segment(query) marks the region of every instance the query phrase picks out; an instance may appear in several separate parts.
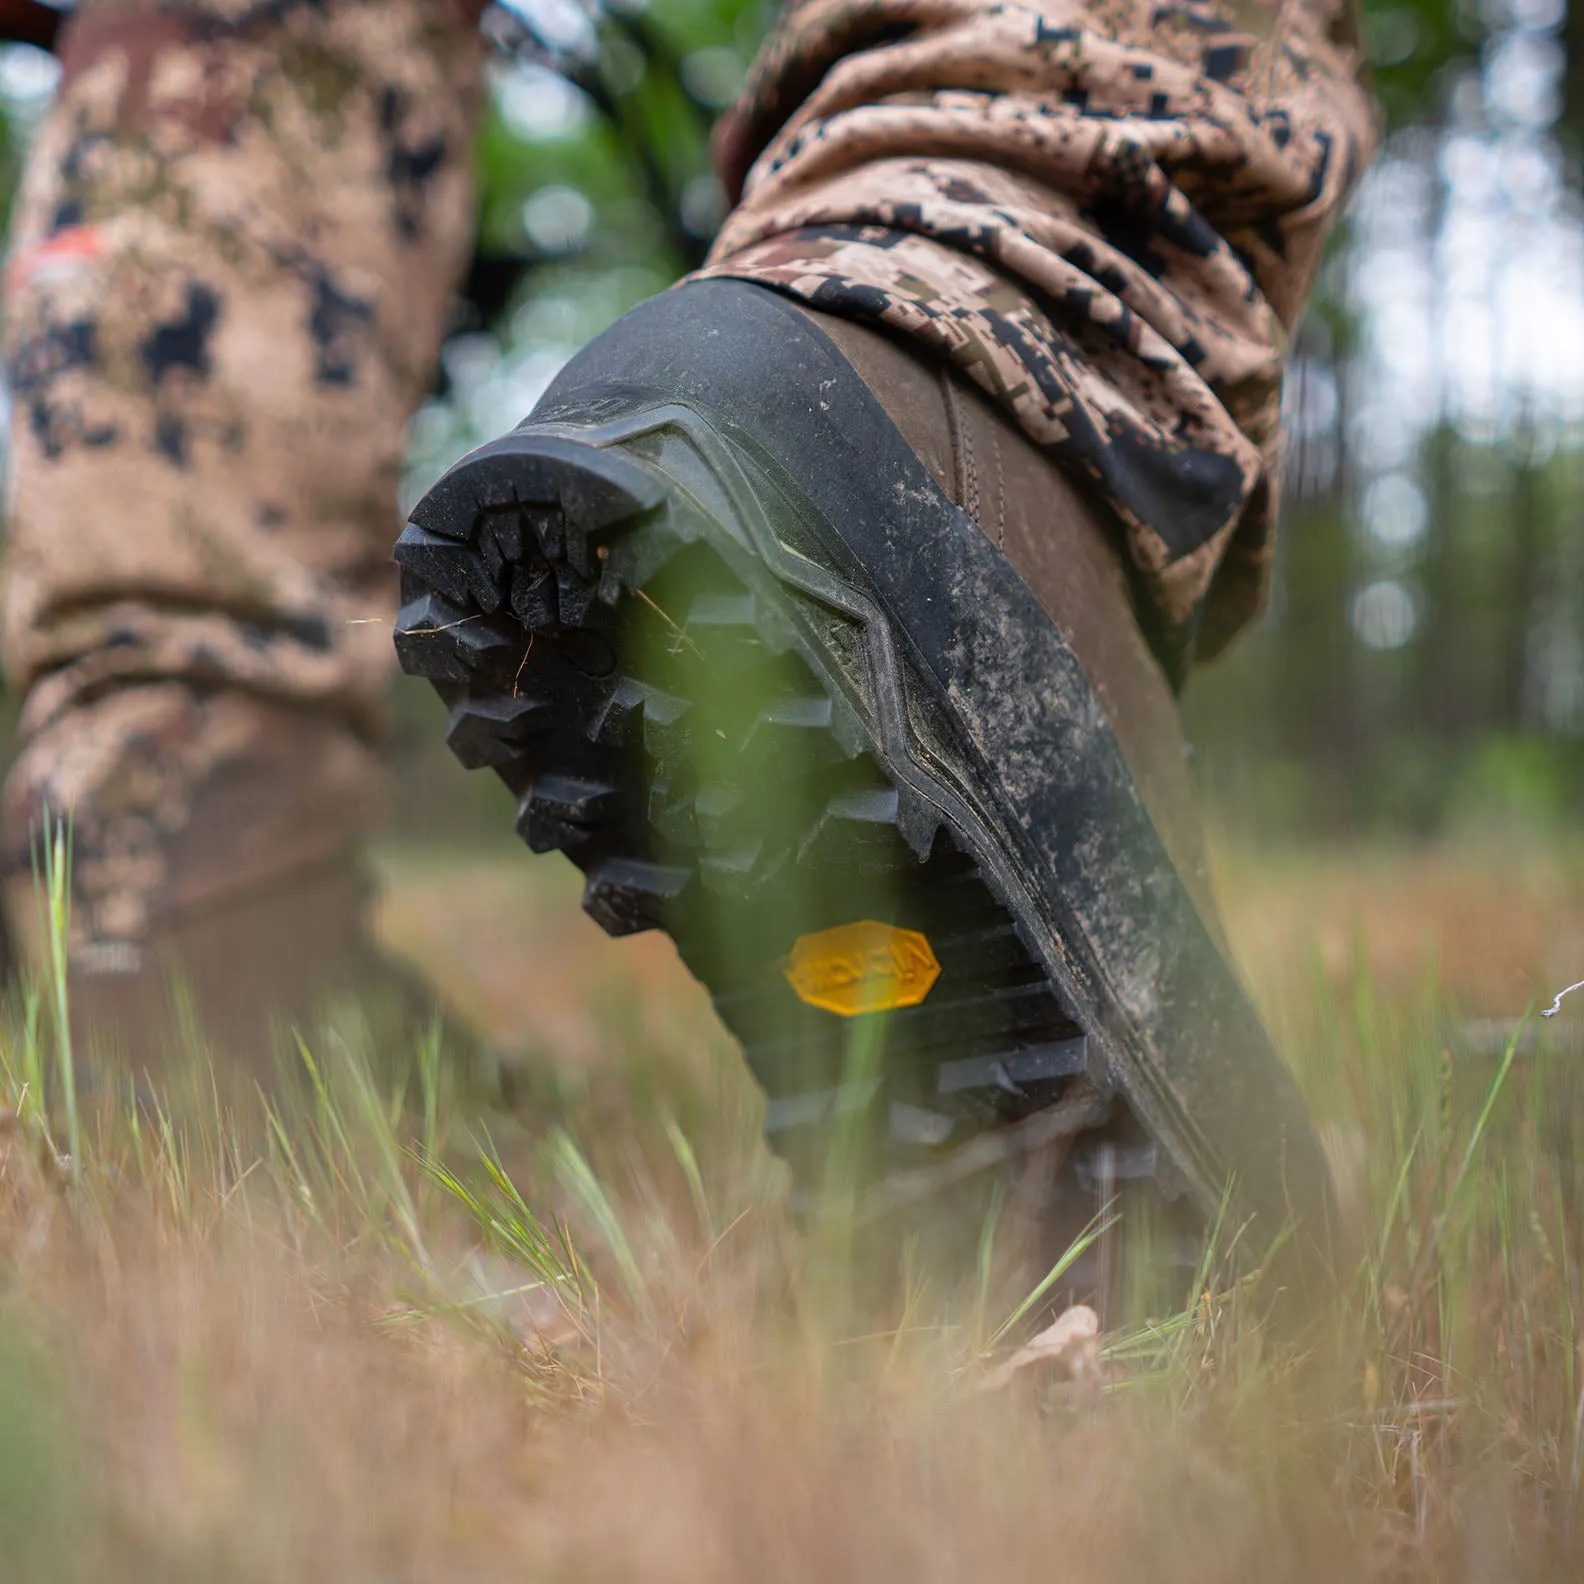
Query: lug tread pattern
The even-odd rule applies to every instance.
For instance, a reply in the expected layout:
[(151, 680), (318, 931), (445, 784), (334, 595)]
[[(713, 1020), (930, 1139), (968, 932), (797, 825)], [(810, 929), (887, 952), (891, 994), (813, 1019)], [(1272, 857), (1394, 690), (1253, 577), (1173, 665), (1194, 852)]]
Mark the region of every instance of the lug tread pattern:
[[(561, 850), (586, 872), (584, 907), (613, 936), (664, 927), (710, 993), (769, 1097), (766, 1136), (795, 1163), (844, 1103), (875, 1109), (891, 1163), (905, 1168), (992, 1125), (1015, 1121), (1053, 1103), (1085, 1065), (1085, 1038), (979, 867), (914, 789), (888, 776), (861, 718), (789, 638), (795, 624), (673, 508), (655, 477), (626, 457), (550, 436), (517, 433), (462, 460), (419, 504), (396, 546), (404, 596), (396, 643), (404, 670), (431, 679), (453, 703), (447, 741), (465, 766), (494, 768), (520, 795), (516, 831), (534, 851)], [(872, 916), (925, 933), (940, 963), (940, 978), (922, 1004), (887, 1014), (883, 1093), (854, 1098), (841, 1081), (853, 1023), (801, 1001), (788, 982), (789, 916), (802, 932)], [(791, 786), (796, 820), (766, 818), (763, 787)], [(740, 699), (713, 700), (705, 683), (724, 675), (738, 680)]]

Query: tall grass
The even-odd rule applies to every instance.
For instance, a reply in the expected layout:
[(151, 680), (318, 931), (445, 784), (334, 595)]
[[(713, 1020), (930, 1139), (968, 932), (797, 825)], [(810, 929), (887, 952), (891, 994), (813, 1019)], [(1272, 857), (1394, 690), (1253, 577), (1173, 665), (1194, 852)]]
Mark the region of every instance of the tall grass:
[[(300, 1033), (281, 1083), (238, 1102), (198, 1064), (158, 1098), (103, 1075), (77, 1096), (63, 972), (18, 998), (0, 1041), (0, 1254), (0, 1469), (32, 1469), (27, 1502), (0, 1501), (9, 1577), (286, 1578), (1287, 1579), (1577, 1577), (1584, 1458), (1583, 1091), (1574, 1018), (1522, 1023), (1493, 1055), (1462, 1052), (1459, 1008), (1429, 970), (1409, 992), (1383, 990), (1362, 943), (1345, 972), (1317, 972), (1268, 1007), (1328, 1139), (1357, 1252), (1331, 1290), (1273, 1322), (1267, 1278), (1225, 1257), (1239, 1229), (1216, 1224), (1188, 1303), (1161, 1312), (1149, 1270), (1137, 1271), (1130, 1310), (1102, 1340), (1099, 1397), (1036, 1365), (981, 1389), (1015, 1344), (1048, 1320), (1081, 1245), (1108, 1231), (1104, 1214), (1045, 1279), (1008, 1294), (990, 1278), (998, 1232), (992, 1218), (954, 1303), (904, 1281), (875, 1312), (872, 1242), (853, 1236), (854, 1141), (832, 1151), (827, 1209), (807, 1232), (789, 1227), (730, 1051), (702, 1027), (643, 1034), (639, 1008), (609, 1009), (609, 1082), (535, 1091), (527, 1117), (478, 1105), (443, 1061), (438, 1028), (393, 1057), (355, 1007)], [(62, 969), (67, 918), (51, 851), (41, 875)], [(858, 1041), (845, 1078), (860, 1084), (874, 1051)], [(1148, 1237), (1119, 1245), (1147, 1264)]]

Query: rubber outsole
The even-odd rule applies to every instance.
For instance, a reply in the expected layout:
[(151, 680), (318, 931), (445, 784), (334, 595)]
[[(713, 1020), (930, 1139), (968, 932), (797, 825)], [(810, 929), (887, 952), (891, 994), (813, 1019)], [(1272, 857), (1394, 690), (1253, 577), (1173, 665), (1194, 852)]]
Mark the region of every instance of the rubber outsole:
[[(404, 671), (430, 680), (450, 707), (447, 742), (464, 766), (492, 769), (519, 797), (516, 831), (534, 852), (561, 851), (585, 872), (584, 908), (612, 935), (663, 927), (709, 993), (767, 1095), (766, 1138), (791, 1164), (800, 1198), (818, 1193), (842, 1128), (863, 1138), (882, 1206), (926, 1196), (930, 1181), (998, 1163), (985, 1135), (1022, 1144), (1030, 1117), (1052, 1117), (1067, 1168), (1061, 1182), (1078, 1224), (1131, 1180), (1163, 1204), (1180, 1199), (1186, 1180), (1115, 1091), (1086, 1026), (1028, 925), (1029, 899), (1014, 896), (945, 786), (934, 789), (886, 743), (886, 720), (928, 729), (894, 637), (859, 586), (812, 596), (770, 565), (710, 477), (731, 471), (727, 443), (690, 413), (625, 426), (621, 447), (528, 426), (465, 457), (418, 504), (396, 547), (404, 597), (395, 641)], [(799, 994), (788, 971), (797, 943), (863, 920), (922, 935), (940, 971), (918, 1003), (846, 1017)], [(657, 434), (690, 462), (691, 493), (656, 454)]]

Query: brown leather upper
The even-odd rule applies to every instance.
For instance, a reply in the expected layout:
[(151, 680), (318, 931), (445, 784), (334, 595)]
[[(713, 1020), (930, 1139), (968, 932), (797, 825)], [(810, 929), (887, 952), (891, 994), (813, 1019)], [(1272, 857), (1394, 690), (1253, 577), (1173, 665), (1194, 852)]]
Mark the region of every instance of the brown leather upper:
[(1188, 774), (1188, 752), (1169, 681), (1140, 632), (1122, 565), (1100, 520), (1063, 471), (958, 372), (869, 327), (800, 308), (841, 351), (877, 398), (942, 490), (978, 523), (1028, 584), (1073, 650), (1102, 703), (1162, 840), (1212, 931), (1221, 936), (1207, 865), (1202, 827)]

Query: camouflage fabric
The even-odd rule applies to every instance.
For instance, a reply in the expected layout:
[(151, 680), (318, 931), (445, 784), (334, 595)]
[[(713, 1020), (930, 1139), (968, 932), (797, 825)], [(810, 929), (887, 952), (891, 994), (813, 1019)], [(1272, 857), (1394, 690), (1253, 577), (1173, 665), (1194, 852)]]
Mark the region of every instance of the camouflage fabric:
[(1280, 474), (1279, 395), (1286, 338), (1310, 289), (1324, 239), (1377, 136), (1347, 0), (1023, 0), (804, 0), (786, 14), (716, 138), (719, 170), (737, 204), (701, 274), (756, 280), (823, 310), (882, 323), (949, 356), (1076, 474), (1115, 521), (1158, 650), (1174, 675), (1218, 650), (1264, 603)]
[[(45, 807), (76, 809), (80, 935), (127, 938), (192, 900), (343, 843), (372, 799), (395, 598), (389, 555), (406, 422), (428, 381), (472, 221), (468, 150), (479, 92), (478, 0), (88, 0), (66, 34), (61, 94), (29, 155), (7, 269), (5, 357), (15, 401), (0, 652), (22, 705), (22, 753), (4, 789), (5, 867), (25, 876), (29, 831)], [(1278, 394), (1284, 338), (1307, 293), (1324, 233), (1368, 152), (1373, 126), (1344, 19), (1323, 0), (1229, 0), (1136, 8), (1074, 0), (805, 0), (783, 18), (717, 143), (728, 186), (742, 194), (705, 271), (757, 280), (821, 308), (887, 323), (957, 361), (1110, 504), (1169, 664), (1212, 653), (1260, 602), (1276, 494)], [(266, 809), (297, 809), (298, 839), (284, 841)], [(228, 859), (214, 840), (218, 808), (241, 844)]]
[[(61, 92), (31, 150), (16, 210), (7, 275), (5, 362), (15, 402), (0, 642), (10, 686), (22, 696), (22, 753), (5, 791), (7, 869), (26, 871), (28, 828), (44, 805), (75, 808), (82, 932), (134, 933), (181, 894), (170, 855), (218, 776), (234, 784), (258, 756), (245, 723), (300, 718), (299, 779), (332, 797), (313, 821), (326, 845), (369, 800), (391, 660), (397, 484), (408, 420), (431, 378), (451, 293), (467, 259), (472, 230), (471, 139), (481, 76), (475, 0), (88, 0), (65, 36)], [(293, 753), (278, 745), (254, 803), (287, 796)], [(265, 852), (230, 866), (237, 884), (255, 878)], [(257, 708), (206, 702), (216, 691), (258, 700)], [(302, 858), (301, 839), (274, 850), (280, 864)]]

